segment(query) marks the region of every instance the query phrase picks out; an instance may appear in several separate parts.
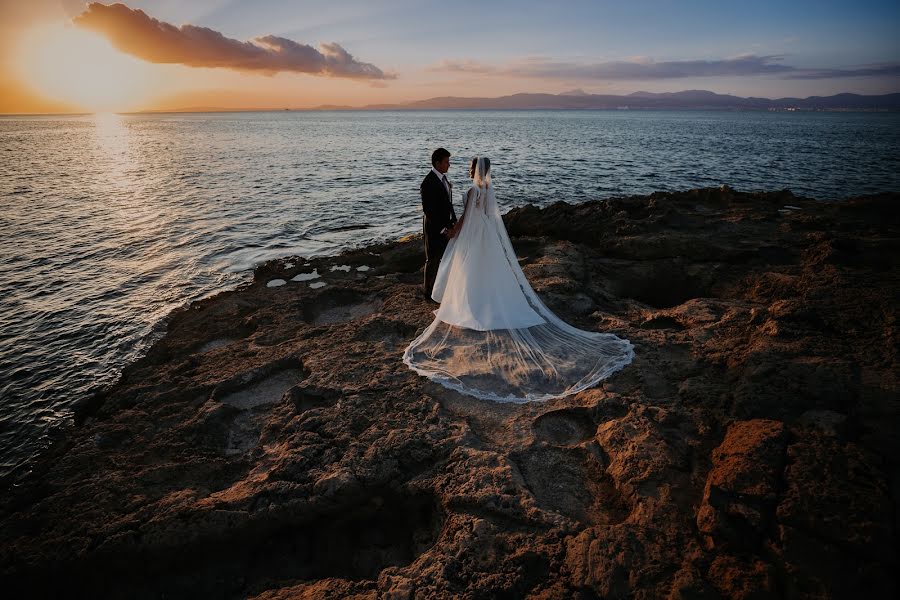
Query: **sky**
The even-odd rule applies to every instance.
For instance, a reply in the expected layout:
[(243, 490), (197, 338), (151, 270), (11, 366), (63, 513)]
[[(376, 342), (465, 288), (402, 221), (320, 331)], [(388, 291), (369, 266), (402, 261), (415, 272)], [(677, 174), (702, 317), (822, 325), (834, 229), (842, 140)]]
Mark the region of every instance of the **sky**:
[(699, 89), (734, 95), (775, 98), (852, 93), (873, 94), (900, 92), (900, 2), (859, 0), (855, 2), (758, 0), (752, 3), (660, 0), (529, 1), (333, 0), (129, 0), (124, 3), (87, 3), (80, 0), (0, 0), (0, 113), (82, 112), (209, 108), (305, 108), (323, 105), (359, 106), (413, 101), (442, 96), (491, 97), (530, 92), (563, 93), (576, 89), (599, 94), (626, 94), (638, 91), (665, 92)]

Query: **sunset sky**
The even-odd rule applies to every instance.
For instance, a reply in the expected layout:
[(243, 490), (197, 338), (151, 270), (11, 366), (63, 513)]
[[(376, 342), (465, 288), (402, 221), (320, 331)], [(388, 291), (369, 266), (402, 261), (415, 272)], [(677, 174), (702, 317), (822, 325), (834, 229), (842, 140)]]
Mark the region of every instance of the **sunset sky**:
[(203, 108), (304, 108), (325, 104), (354, 105), (403, 102), (441, 96), (497, 96), (523, 92), (559, 93), (579, 88), (591, 93), (625, 94), (640, 90), (657, 92), (702, 89), (738, 95), (770, 97), (826, 95), (842, 92), (877, 94), (900, 91), (900, 3), (894, 1), (831, 2), (799, 0), (788, 3), (764, 0), (751, 3), (602, 0), (561, 2), (508, 1), (316, 0), (303, 2), (280, 0), (130, 0), (124, 4), (86, 3), (80, 0), (0, 0), (0, 113)]

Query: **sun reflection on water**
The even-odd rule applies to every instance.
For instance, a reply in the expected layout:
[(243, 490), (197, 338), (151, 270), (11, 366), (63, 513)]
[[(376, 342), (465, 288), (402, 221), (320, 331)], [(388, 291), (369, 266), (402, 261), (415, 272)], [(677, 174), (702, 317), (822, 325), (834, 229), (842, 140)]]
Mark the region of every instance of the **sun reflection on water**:
[(128, 129), (124, 122), (125, 117), (114, 113), (95, 113), (93, 117), (93, 126), (94, 139), (97, 145), (97, 150), (107, 159), (109, 169), (119, 176), (131, 166)]

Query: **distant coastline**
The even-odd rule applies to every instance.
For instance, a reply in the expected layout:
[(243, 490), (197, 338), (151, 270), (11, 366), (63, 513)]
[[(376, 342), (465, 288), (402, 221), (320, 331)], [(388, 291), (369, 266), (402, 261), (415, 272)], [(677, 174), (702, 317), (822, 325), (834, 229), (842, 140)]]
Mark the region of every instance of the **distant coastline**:
[[(439, 97), (404, 103), (355, 106), (326, 104), (313, 107), (239, 107), (235, 108), (208, 106), (164, 108), (122, 112), (117, 114), (220, 113), (273, 112), (365, 111), (491, 110), (711, 110), (734, 111), (808, 112), (900, 112), (900, 92), (880, 95), (866, 95), (843, 93), (827, 96), (812, 96), (805, 98), (788, 97), (775, 99), (726, 95), (704, 90), (691, 90), (669, 93), (636, 92), (626, 95), (599, 95), (576, 91), (561, 94), (523, 93), (492, 98), (484, 97)], [(91, 114), (80, 112), (76, 113), (9, 113), (1, 116), (54, 116)]]
[[(776, 99), (751, 97), (747, 98), (720, 94), (704, 90), (690, 90), (672, 93), (635, 92), (627, 95), (607, 95), (589, 94), (577, 91), (561, 94), (534, 94), (524, 93), (492, 98), (441, 97), (401, 104), (366, 105), (355, 110), (458, 110), (462, 109), (485, 110), (719, 110), (854, 111), (900, 111), (900, 93), (877, 95), (864, 95), (845, 93), (828, 96), (813, 96), (801, 99), (789, 97)], [(354, 108), (331, 105), (316, 107), (321, 110), (345, 110)]]

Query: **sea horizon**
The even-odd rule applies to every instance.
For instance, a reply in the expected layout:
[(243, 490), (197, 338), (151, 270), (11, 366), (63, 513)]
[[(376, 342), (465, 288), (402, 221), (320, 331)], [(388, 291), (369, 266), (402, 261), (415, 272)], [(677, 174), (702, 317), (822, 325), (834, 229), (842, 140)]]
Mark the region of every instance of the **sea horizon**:
[[(126, 115), (235, 112), (304, 112), (405, 111), (595, 111), (618, 110), (653, 111), (739, 111), (834, 112), (900, 112), (900, 92), (890, 92), (876, 95), (842, 92), (826, 96), (788, 97), (744, 97), (699, 90), (654, 93), (638, 91), (627, 94), (591, 94), (581, 91), (557, 94), (526, 92), (497, 97), (437, 97), (392, 103), (357, 105), (323, 104), (304, 107), (289, 106), (273, 107), (234, 107), (198, 106), (172, 107), (150, 109), (67, 112), (0, 112), (0, 116), (77, 116), (91, 114), (115, 114)], [(533, 106), (490, 106), (490, 104), (512, 100), (538, 102)], [(640, 105), (647, 99), (657, 100), (663, 98), (686, 105)], [(544, 106), (548, 98), (578, 102), (570, 106)], [(615, 104), (592, 105), (583, 103), (602, 98), (606, 104), (612, 97), (620, 101)], [(886, 107), (872, 106), (860, 103), (880, 101), (889, 103)], [(469, 102), (472, 106), (449, 106), (454, 102)], [(783, 103), (765, 107), (761, 102)], [(849, 105), (850, 100), (857, 102), (857, 106)]]

